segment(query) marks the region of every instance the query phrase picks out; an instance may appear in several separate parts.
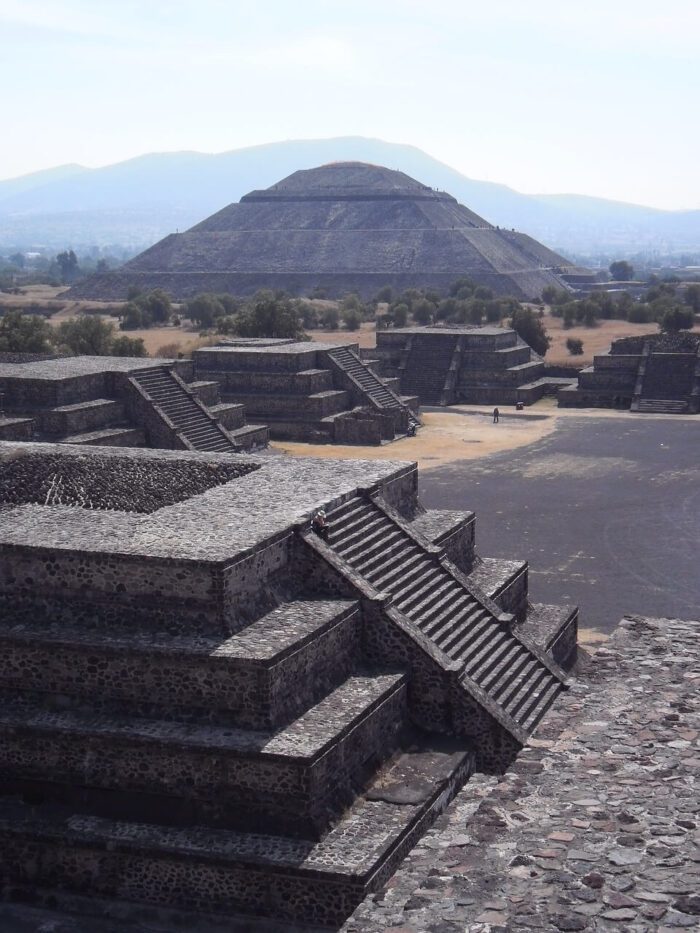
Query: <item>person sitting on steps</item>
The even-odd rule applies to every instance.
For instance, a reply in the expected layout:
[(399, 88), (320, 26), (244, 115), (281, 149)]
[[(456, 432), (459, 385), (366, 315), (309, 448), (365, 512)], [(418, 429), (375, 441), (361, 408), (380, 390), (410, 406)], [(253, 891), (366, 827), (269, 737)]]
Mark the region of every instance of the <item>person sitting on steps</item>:
[(329, 526), (326, 518), (326, 514), (324, 510), (320, 510), (314, 514), (311, 524), (312, 530), (325, 541), (328, 541), (329, 530)]

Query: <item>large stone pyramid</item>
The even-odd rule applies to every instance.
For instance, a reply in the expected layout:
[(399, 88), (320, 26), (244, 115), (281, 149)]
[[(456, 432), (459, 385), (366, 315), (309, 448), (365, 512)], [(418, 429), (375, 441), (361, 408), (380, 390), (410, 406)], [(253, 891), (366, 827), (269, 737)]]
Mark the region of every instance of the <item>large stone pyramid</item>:
[(443, 289), (460, 276), (467, 275), (497, 292), (524, 298), (538, 297), (545, 285), (563, 286), (566, 276), (576, 272), (565, 259), (525, 234), (495, 227), (456, 201), (455, 197), (424, 185), (401, 172), (359, 162), (341, 162), (296, 172), (268, 189), (254, 191), (183, 233), (171, 234), (115, 272), (94, 277), (72, 290), (75, 296), (123, 298), (130, 286), (162, 287), (179, 299), (204, 291), (247, 295), (262, 287), (281, 288), (295, 294), (308, 294), (320, 286), (331, 298), (354, 290), (368, 298), (386, 283), (398, 288), (430, 286)]

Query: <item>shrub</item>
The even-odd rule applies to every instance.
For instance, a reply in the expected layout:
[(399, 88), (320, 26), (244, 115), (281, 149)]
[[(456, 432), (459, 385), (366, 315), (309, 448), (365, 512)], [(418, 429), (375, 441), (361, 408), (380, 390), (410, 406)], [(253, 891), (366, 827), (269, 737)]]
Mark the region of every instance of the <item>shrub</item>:
[(582, 340), (578, 338), (570, 338), (572, 337), (566, 339), (566, 347), (570, 355), (575, 356), (583, 354), (583, 349), (584, 345)]

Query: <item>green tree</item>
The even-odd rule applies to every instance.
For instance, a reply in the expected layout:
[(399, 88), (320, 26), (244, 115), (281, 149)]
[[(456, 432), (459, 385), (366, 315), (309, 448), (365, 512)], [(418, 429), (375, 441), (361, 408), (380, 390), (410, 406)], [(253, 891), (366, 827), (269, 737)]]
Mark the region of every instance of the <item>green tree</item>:
[(152, 322), (160, 324), (165, 324), (169, 321), (172, 314), (172, 304), (170, 295), (161, 289), (155, 289), (144, 296), (139, 296), (136, 301), (149, 315)]
[(75, 355), (110, 355), (115, 333), (114, 324), (105, 321), (94, 315), (83, 315), (78, 318), (61, 323), (56, 330), (56, 341), (58, 345)]
[(143, 339), (139, 338), (132, 338), (125, 335), (115, 336), (110, 345), (110, 355), (124, 357), (144, 357), (148, 356)]
[(347, 308), (342, 311), (341, 316), (345, 328), (350, 331), (357, 331), (360, 327), (362, 321), (362, 317), (358, 309), (350, 307), (352, 308)]
[(17, 311), (10, 311), (0, 318), (0, 351), (15, 353), (51, 353), (52, 329), (48, 322), (41, 315), (24, 315)]
[(427, 325), (431, 323), (436, 310), (435, 304), (426, 298), (422, 298), (415, 302), (412, 308), (412, 316), (415, 322), (421, 325)]
[(301, 339), (305, 336), (296, 304), (287, 295), (279, 296), (268, 290), (258, 292), (237, 316), (236, 332), (241, 336), (250, 337), (292, 338)]
[(64, 284), (68, 284), (74, 281), (78, 277), (79, 271), (79, 266), (77, 257), (74, 251), (71, 249), (60, 253), (56, 257), (56, 262), (60, 269), (61, 279)]
[(186, 312), (188, 317), (202, 328), (207, 329), (213, 326), (216, 318), (225, 315), (225, 308), (217, 296), (211, 294), (203, 293), (196, 296), (186, 304)]
[(692, 308), (685, 307), (680, 305), (676, 305), (665, 310), (659, 321), (659, 327), (662, 332), (669, 333), (676, 333), (681, 330), (692, 329), (694, 322), (694, 314)]
[(618, 281), (630, 281), (634, 275), (634, 268), (631, 263), (625, 260), (618, 260), (611, 263), (609, 267), (610, 274), (613, 280)]
[(337, 329), (339, 324), (339, 312), (337, 306), (328, 306), (321, 311), (320, 318), (320, 323), (323, 328), (331, 330)]
[(145, 313), (143, 308), (136, 299), (127, 303), (119, 313), (121, 330), (128, 330), (143, 329), (150, 326), (150, 319)]
[(475, 288), (475, 283), (469, 276), (464, 276), (457, 279), (449, 288), (449, 296), (462, 299), (470, 297), (473, 293)]
[(545, 355), (551, 342), (546, 333), (542, 319), (530, 309), (521, 307), (514, 312), (509, 324), (527, 344), (537, 353), (541, 356)]
[(582, 339), (570, 337), (566, 341), (566, 347), (570, 355), (574, 356), (583, 354), (584, 345)]
[(375, 302), (380, 303), (390, 303), (393, 298), (393, 290), (390, 285), (386, 285), (379, 289), (375, 296)]
[(399, 302), (391, 307), (389, 312), (392, 320), (395, 327), (402, 327), (406, 326), (409, 312), (409, 308), (407, 304), (403, 302)]

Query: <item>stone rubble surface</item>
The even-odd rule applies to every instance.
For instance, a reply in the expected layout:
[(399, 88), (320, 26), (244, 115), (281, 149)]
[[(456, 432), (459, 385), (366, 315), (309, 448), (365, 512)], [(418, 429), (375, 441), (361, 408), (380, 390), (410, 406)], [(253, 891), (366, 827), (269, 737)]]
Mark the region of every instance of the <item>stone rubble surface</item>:
[(510, 771), (501, 778), (473, 777), (443, 816), (414, 849), (384, 889), (364, 901), (343, 927), (344, 933), (389, 931), (419, 933), (617, 930), (666, 933), (700, 928), (700, 622), (629, 617), (587, 663), (569, 692), (561, 697)]

